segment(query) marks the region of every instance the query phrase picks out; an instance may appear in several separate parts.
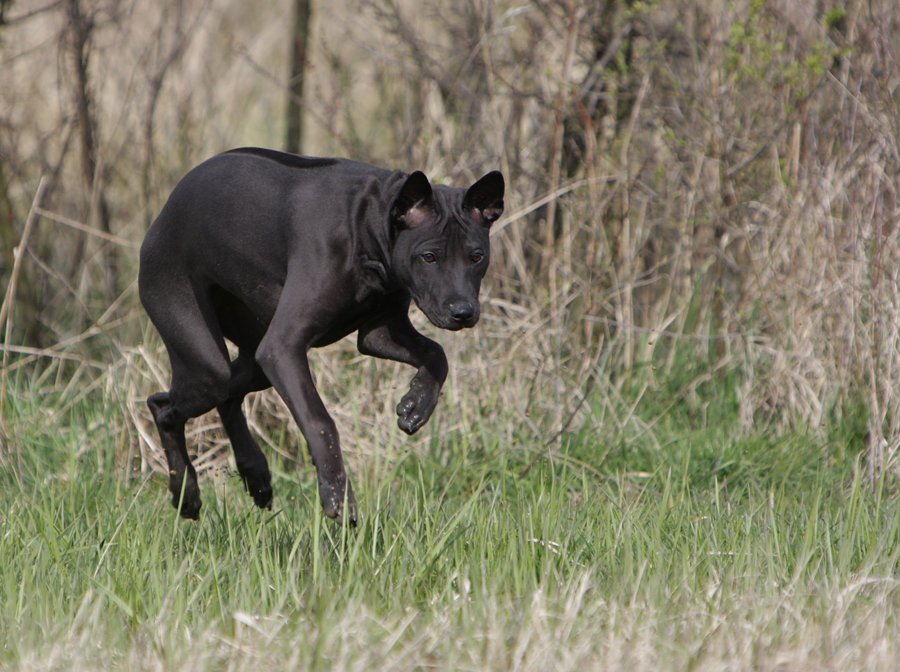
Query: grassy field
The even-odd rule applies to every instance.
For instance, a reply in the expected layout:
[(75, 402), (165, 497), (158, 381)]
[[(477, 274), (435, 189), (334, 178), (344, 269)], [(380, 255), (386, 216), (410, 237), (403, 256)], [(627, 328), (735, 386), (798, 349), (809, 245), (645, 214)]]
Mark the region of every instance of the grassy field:
[[(273, 513), (255, 510), (235, 474), (219, 473), (204, 483), (205, 507), (197, 524), (177, 519), (159, 473), (127, 479), (116, 463), (115, 399), (105, 392), (71, 405), (61, 417), (41, 409), (61, 407), (53, 393), (42, 393), (38, 376), (21, 373), (7, 388), (5, 414), (18, 439), (0, 462), (0, 668), (28, 670), (241, 670), (245, 669), (372, 670), (716, 670), (897, 670), (899, 631), (900, 509), (890, 481), (879, 482), (874, 493), (862, 480), (851, 435), (816, 440), (801, 435), (736, 437), (729, 402), (710, 408), (705, 420), (673, 407), (655, 432), (656, 442), (607, 442), (585, 433), (566, 435), (550, 459), (531, 460), (538, 453), (500, 444), (489, 417), (479, 419), (472, 432), (441, 431), (440, 409), (424, 438), (410, 444), (399, 438), (378, 457), (354, 462), (352, 474), (363, 514), (358, 530), (342, 529), (323, 517), (316, 500), (313, 471), (273, 457), (277, 500)], [(655, 412), (644, 399), (635, 413)]]

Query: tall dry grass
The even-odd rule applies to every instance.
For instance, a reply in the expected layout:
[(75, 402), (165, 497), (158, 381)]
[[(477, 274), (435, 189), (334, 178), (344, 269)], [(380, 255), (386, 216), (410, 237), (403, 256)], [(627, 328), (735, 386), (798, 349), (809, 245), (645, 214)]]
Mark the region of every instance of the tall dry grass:
[[(348, 0), (315, 7), (306, 120), (307, 153), (344, 155), (429, 174), (435, 180), (462, 184), (495, 167), (508, 177), (507, 213), (495, 227), (483, 322), (472, 334), (439, 336), (454, 362), (438, 423), (472, 432), (483, 414), (497, 419), (507, 446), (554, 455), (562, 434), (577, 429), (652, 435), (654, 421), (634, 412), (646, 394), (663, 388), (676, 400), (702, 407), (706, 381), (725, 379), (739, 403), (737, 432), (766, 427), (817, 432), (844, 423), (865, 436), (872, 471), (893, 466), (900, 439), (898, 372), (898, 282), (900, 21), (893, 0), (815, 7), (798, 0), (627, 2), (440, 0)], [(217, 151), (240, 145), (281, 146), (287, 60), (287, 2), (245, 4), (234, 0), (186, 0), (144, 4), (101, 0), (87, 4), (94, 18), (89, 69), (101, 165), (89, 190), (78, 176), (70, 40), (66, 12), (14, 5), (0, 31), (0, 149), (18, 224), (24, 222), (41, 175), (50, 182), (23, 265), (38, 312), (27, 345), (15, 338), (29, 326), (15, 323), (6, 375), (38, 357), (50, 362), (43, 379), (74, 396), (105, 385), (118, 390), (126, 413), (110, 422), (121, 429), (123, 461), (140, 454), (144, 468), (160, 466), (159, 454), (141, 399), (167, 384), (167, 362), (135, 299), (136, 245), (174, 183), (188, 168)], [(347, 340), (315, 357), (319, 386), (354, 454), (369, 454), (393, 445), (392, 407), (411, 373), (399, 365), (362, 359)], [(253, 425), (272, 449), (281, 450), (280, 420), (288, 416), (270, 393), (251, 400)], [(198, 438), (211, 466), (226, 455), (213, 417), (197, 423)], [(104, 295), (103, 249), (118, 245), (122, 267), (117, 296)], [(113, 214), (113, 238), (84, 233), (97, 227), (97, 190), (103, 190)]]

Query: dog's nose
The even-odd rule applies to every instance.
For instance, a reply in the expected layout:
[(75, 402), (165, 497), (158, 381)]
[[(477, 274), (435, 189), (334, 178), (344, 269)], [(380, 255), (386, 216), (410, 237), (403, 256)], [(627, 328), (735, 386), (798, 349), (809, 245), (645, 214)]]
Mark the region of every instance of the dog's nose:
[(448, 312), (455, 321), (459, 323), (467, 323), (475, 316), (475, 309), (473, 304), (467, 301), (457, 301), (448, 303)]

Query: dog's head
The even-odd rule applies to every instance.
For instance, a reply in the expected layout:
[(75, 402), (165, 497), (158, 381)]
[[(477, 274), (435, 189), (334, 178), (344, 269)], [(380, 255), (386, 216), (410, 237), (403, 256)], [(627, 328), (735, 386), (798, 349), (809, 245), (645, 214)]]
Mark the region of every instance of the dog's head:
[(407, 288), (418, 306), (436, 327), (457, 330), (474, 326), (480, 317), (479, 289), (490, 260), (489, 228), (503, 213), (504, 179), (499, 171), (490, 172), (466, 190), (437, 185), (433, 187), (422, 172), (417, 171), (409, 175), (392, 204), (389, 215), (393, 238), (392, 265), (394, 273)]

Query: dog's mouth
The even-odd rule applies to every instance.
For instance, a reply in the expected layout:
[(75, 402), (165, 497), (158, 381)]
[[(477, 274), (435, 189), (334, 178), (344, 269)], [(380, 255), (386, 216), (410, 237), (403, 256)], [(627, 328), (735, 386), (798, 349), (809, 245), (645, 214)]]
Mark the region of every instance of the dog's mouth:
[(433, 325), (441, 329), (452, 331), (457, 331), (473, 327), (478, 323), (480, 315), (477, 304), (474, 305), (470, 303), (463, 306), (455, 305), (451, 305), (442, 310), (436, 310), (431, 306), (425, 307), (417, 300), (416, 302), (419, 307)]
[(464, 322), (453, 321), (442, 325), (436, 325), (443, 329), (453, 331), (458, 331), (469, 328), (474, 327), (478, 320), (479, 319), (475, 318), (474, 319), (468, 320)]

